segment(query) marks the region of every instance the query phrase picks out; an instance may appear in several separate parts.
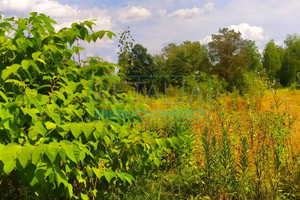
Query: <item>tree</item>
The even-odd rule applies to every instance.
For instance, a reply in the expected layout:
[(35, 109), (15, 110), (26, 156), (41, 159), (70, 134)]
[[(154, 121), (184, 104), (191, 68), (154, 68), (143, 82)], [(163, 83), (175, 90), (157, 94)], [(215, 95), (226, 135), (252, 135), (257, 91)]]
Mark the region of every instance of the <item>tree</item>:
[(245, 48), (246, 52), (244, 53), (248, 54), (249, 57), (248, 58), (249, 63), (248, 66), (248, 70), (253, 71), (258, 71), (262, 70), (261, 55), (254, 41), (249, 40), (245, 41), (248, 43), (246, 49)]
[(129, 66), (130, 60), (129, 55), (133, 46), (134, 42), (134, 40), (131, 34), (131, 32), (129, 26), (125, 26), (127, 27), (124, 27), (120, 34), (119, 38), (119, 42), (118, 46), (120, 49), (118, 53), (118, 64), (121, 68), (119, 69), (121, 73), (126, 74), (130, 73), (129, 72), (130, 64)]
[(207, 48), (203, 45), (201, 45), (199, 41), (195, 42), (186, 41), (179, 45), (177, 45), (172, 43), (167, 46), (163, 48), (162, 53), (166, 60), (166, 66), (167, 70), (170, 75), (195, 75), (205, 71), (209, 68), (209, 64), (208, 53)]
[(127, 74), (129, 80), (136, 83), (137, 85), (137, 82), (146, 82), (146, 84), (141, 84), (137, 89), (138, 92), (142, 91), (144, 88), (148, 88), (149, 87), (148, 83), (149, 85), (151, 79), (144, 76), (148, 76), (150, 77), (156, 74), (156, 71), (154, 67), (154, 64), (152, 55), (148, 53), (147, 48), (144, 47), (140, 44), (136, 44), (131, 50), (130, 54), (129, 55), (129, 64), (130, 66)]
[(298, 35), (288, 35), (285, 41), (286, 47), (284, 56), (282, 64), (281, 70), (279, 71), (280, 83), (285, 86), (289, 86), (294, 83), (296, 82), (297, 74), (300, 70), (300, 36)]
[(268, 74), (269, 79), (273, 80), (276, 79), (278, 73), (281, 67), (281, 60), (279, 47), (276, 44), (275, 46), (274, 40), (272, 40), (267, 44), (266, 44), (263, 55), (263, 66), (266, 70), (267, 76)]
[[(182, 75), (198, 75), (204, 72), (209, 71), (210, 65), (211, 67), (208, 56), (208, 51), (206, 46), (202, 45), (198, 42), (186, 41), (179, 45), (171, 43), (162, 49), (162, 55), (156, 55), (154, 59), (155, 66), (156, 70), (159, 75), (173, 75), (177, 76)], [(165, 78), (160, 78), (158, 82), (164, 83), (159, 87), (165, 89), (165, 83), (174, 85), (181, 86), (182, 82), (181, 78), (172, 77), (163, 77)]]
[(212, 41), (208, 43), (209, 51), (209, 56), (214, 65), (213, 72), (224, 78), (228, 85), (228, 89), (232, 89), (233, 86), (237, 86), (241, 83), (242, 77), (242, 73), (255, 63), (257, 63), (253, 61), (253, 55), (249, 51), (250, 49), (252, 53), (252, 51), (256, 49), (254, 47), (253, 49), (254, 43), (247, 40), (242, 39), (240, 32), (236, 32), (227, 28), (222, 28), (224, 29), (219, 29), (219, 34), (215, 35), (212, 35)]
[(130, 63), (131, 67), (130, 67), (128, 75), (154, 75), (155, 73), (153, 66), (153, 59), (152, 55), (147, 52), (147, 49), (140, 44), (136, 44), (132, 49), (129, 56), (130, 58)]

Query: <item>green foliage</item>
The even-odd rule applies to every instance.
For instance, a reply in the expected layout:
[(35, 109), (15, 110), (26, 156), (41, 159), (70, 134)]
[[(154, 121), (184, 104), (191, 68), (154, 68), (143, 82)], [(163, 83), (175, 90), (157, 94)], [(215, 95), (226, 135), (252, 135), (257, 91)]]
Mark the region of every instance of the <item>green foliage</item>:
[[(248, 112), (237, 114), (232, 113), (232, 108), (227, 112), (218, 112), (222, 107), (217, 97), (213, 112), (219, 120), (218, 124), (214, 122), (202, 131), (199, 138), (195, 133), (196, 127), (185, 121), (164, 125), (152, 124), (139, 128), (132, 123), (141, 122), (139, 118), (106, 119), (98, 113), (107, 109), (115, 113), (119, 110), (131, 111), (145, 106), (136, 103), (131, 95), (125, 94), (112, 95), (110, 89), (115, 82), (120, 81), (121, 77), (103, 77), (113, 73), (116, 65), (104, 61), (96, 56), (84, 61), (84, 67), (71, 58), (82, 50), (76, 41), (94, 42), (106, 36), (111, 39), (114, 35), (111, 31), (93, 31), (94, 21), (74, 22), (71, 27), (55, 31), (52, 25), (56, 22), (43, 14), (31, 13), (28, 18), (0, 18), (0, 199), (200, 199), (295, 199), (299, 197), (300, 169), (299, 152), (294, 152), (291, 141), (291, 127), (293, 120), (286, 111), (280, 112), (281, 101), (274, 91), (274, 103), (270, 110), (263, 113), (255, 112), (254, 99), (261, 99), (269, 85), (268, 80), (254, 72), (245, 73), (246, 69), (261, 71), (256, 48), (253, 42), (242, 40), (239, 33), (225, 29), (220, 30), (220, 35), (214, 35), (210, 51), (217, 72), (225, 81), (212, 77), (211, 87), (216, 97), (224, 93), (227, 85), (232, 86), (237, 83), (232, 77), (244, 80), (243, 91), (249, 102), (245, 108)], [(199, 74), (206, 69), (208, 51), (198, 43), (185, 42), (181, 46), (170, 45), (165, 50), (167, 57), (157, 56), (154, 60), (144, 47), (137, 45), (131, 50), (129, 62), (132, 75), (154, 75), (158, 64), (171, 73)], [(297, 37), (288, 37), (286, 41), (287, 49), (279, 49), (280, 59), (283, 63), (280, 73), (280, 79), (283, 84), (288, 85), (295, 82), (293, 74), (298, 71), (299, 42)], [(242, 123), (249, 129), (245, 131), (238, 129), (236, 133), (232, 133), (232, 127), (242, 128)], [(223, 48), (231, 38), (238, 46), (230, 44), (228, 49)], [(170, 88), (175, 95), (179, 85)], [(245, 115), (246, 120), (242, 122), (239, 115)], [(178, 63), (186, 65), (180, 69)], [(282, 69), (291, 69), (283, 73)], [(176, 66), (172, 71), (170, 66)]]
[(247, 61), (249, 62), (248, 67), (249, 70), (254, 71), (260, 71), (262, 69), (261, 58), (261, 54), (259, 52), (258, 48), (255, 43), (254, 41), (247, 41), (247, 48), (245, 50), (246, 52), (244, 53), (248, 54), (248, 58)]
[[(110, 193), (120, 196), (127, 186), (133, 184), (137, 175), (144, 174), (159, 165), (159, 155), (154, 149), (166, 148), (170, 143), (157, 144), (154, 136), (146, 132), (138, 132), (130, 123), (139, 119), (131, 118), (121, 119), (127, 124), (119, 124), (113, 119), (102, 119), (97, 116), (96, 111), (103, 109), (124, 109), (123, 102), (127, 103), (129, 109), (134, 109), (135, 105), (131, 97), (124, 94), (119, 96), (110, 95), (107, 88), (120, 79), (119, 77), (107, 79), (100, 76), (109, 75), (114, 72), (115, 65), (104, 61), (97, 57), (92, 57), (85, 61), (85, 66), (81, 67), (77, 61), (71, 59), (73, 55), (77, 55), (82, 48), (76, 45), (75, 41), (79, 40), (93, 42), (106, 36), (111, 39), (115, 35), (109, 31), (93, 31), (94, 21), (86, 21), (72, 24), (70, 28), (64, 28), (56, 32), (52, 25), (57, 22), (42, 14), (33, 13), (27, 18), (15, 18), (3, 19), (0, 23), (0, 113), (1, 120), (0, 127), (0, 198), (51, 199), (75, 199), (110, 198)], [(106, 98), (97, 92), (102, 92), (106, 94)]]
[(213, 72), (221, 77), (223, 77), (228, 84), (228, 89), (232, 90), (234, 86), (238, 86), (241, 82), (242, 78), (241, 74), (248, 69), (258, 68), (259, 62), (259, 58), (258, 54), (257, 49), (252, 41), (242, 39), (240, 32), (235, 32), (234, 30), (230, 30), (225, 28), (219, 30), (219, 34), (216, 35), (212, 35), (212, 41), (208, 43), (209, 51), (209, 56), (211, 60), (214, 65)]
[(263, 55), (263, 65), (267, 72), (268, 77), (272, 80), (276, 79), (278, 73), (281, 67), (281, 61), (279, 47), (275, 45), (275, 44), (274, 40), (271, 40), (265, 47)]
[[(198, 42), (186, 41), (179, 45), (172, 43), (168, 45), (162, 49), (162, 54), (154, 56), (154, 66), (156, 70), (159, 75), (176, 75), (174, 76), (183, 75), (199, 75), (204, 72), (209, 71), (211, 67), (208, 57), (208, 51), (206, 46), (202, 45)], [(164, 77), (157, 80), (157, 82), (167, 82), (169, 88), (169, 85), (178, 86), (182, 86), (182, 81), (177, 78), (173, 77), (167, 77), (169, 78)], [(161, 84), (160, 89), (161, 91), (165, 89), (163, 84)]]
[(150, 83), (148, 79), (145, 79), (142, 77), (147, 76), (151, 76), (156, 74), (156, 71), (154, 67), (153, 61), (153, 57), (148, 53), (146, 48), (139, 44), (135, 44), (128, 55), (125, 53), (120, 54), (119, 59), (120, 64), (124, 63), (125, 68), (129, 64), (129, 68), (125, 71), (120, 70), (122, 71), (120, 72), (126, 72), (127, 78), (130, 81), (139, 84), (138, 86), (134, 85), (139, 93), (140, 92), (141, 92), (147, 88), (148, 89), (144, 83), (142, 82)]
[(166, 69), (165, 69), (168, 73), (168, 75), (195, 75), (210, 69), (208, 68), (210, 67), (208, 57), (208, 52), (206, 47), (200, 44), (200, 42), (194, 42), (186, 41), (179, 45), (177, 45), (172, 43), (162, 49), (162, 54), (166, 60), (165, 59), (166, 65)]
[(130, 56), (130, 62), (131, 68), (128, 74), (126, 75), (142, 75), (140, 76), (149, 75), (154, 75), (153, 61), (153, 57), (148, 53), (146, 48), (139, 44), (136, 44), (132, 49), (129, 56)]
[(240, 198), (241, 199), (248, 199), (247, 197), (251, 196), (251, 183), (250, 185), (251, 180), (251, 176), (252, 176), (251, 172), (251, 168), (250, 155), (249, 156), (250, 150), (250, 145), (249, 145), (246, 137), (243, 137), (241, 140), (239, 162), (238, 166), (239, 170), (237, 171), (238, 175), (238, 179), (237, 180), (239, 185), (238, 187), (240, 191), (238, 195)]
[(257, 99), (262, 100), (263, 97), (265, 93), (271, 86), (271, 84), (268, 78), (262, 74), (261, 75), (262, 71), (260, 72), (248, 71), (250, 72), (245, 72), (243, 75), (243, 83), (241, 86), (241, 91), (243, 95), (244, 95), (252, 100), (251, 102), (254, 102), (254, 99), (259, 100)]
[(285, 86), (290, 86), (297, 81), (297, 73), (300, 72), (300, 37), (297, 35), (288, 35), (285, 41), (286, 47), (281, 69), (279, 73), (280, 81), (281, 84)]
[(130, 65), (130, 60), (129, 55), (131, 51), (132, 47), (133, 49), (134, 40), (131, 34), (131, 32), (129, 26), (126, 26), (121, 32), (120, 34), (118, 48), (119, 46), (120, 50), (118, 53), (118, 64), (121, 66), (120, 71), (122, 73), (126, 75), (129, 73)]

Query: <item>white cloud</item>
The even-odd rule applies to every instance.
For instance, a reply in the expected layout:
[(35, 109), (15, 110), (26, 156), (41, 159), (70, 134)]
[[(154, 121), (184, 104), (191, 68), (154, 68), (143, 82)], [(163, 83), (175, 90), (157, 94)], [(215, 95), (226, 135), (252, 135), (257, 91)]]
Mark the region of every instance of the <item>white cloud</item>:
[(0, 3), (0, 5), (1, 9), (6, 10), (12, 10), (21, 11), (30, 9), (32, 6), (32, 4), (34, 4), (38, 1), (34, 0), (16, 0), (12, 1), (6, 0), (1, 0)]
[(51, 16), (52, 17), (67, 17), (78, 16), (79, 12), (80, 12), (77, 8), (76, 6), (63, 5), (58, 2), (54, 1), (45, 0), (37, 2), (35, 5), (32, 5), (36, 8), (34, 10), (40, 13), (44, 13)]
[[(43, 13), (50, 16), (52, 18), (57, 21), (58, 24), (53, 25), (56, 30), (58, 30), (64, 27), (70, 27), (72, 23), (86, 20), (90, 20), (94, 19), (96, 20), (95, 24), (97, 24), (93, 27), (94, 31), (103, 30), (112, 30), (114, 24), (111, 19), (111, 16), (107, 15), (105, 10), (102, 10), (96, 7), (91, 9), (84, 9), (80, 10), (77, 6), (71, 6), (66, 4), (62, 4), (57, 1), (51, 0), (16, 0), (12, 1), (6, 0), (0, 0), (0, 7), (9, 15), (28, 16), (28, 12), (34, 12)], [(83, 44), (87, 51), (93, 50), (93, 52), (97, 52), (97, 48), (111, 48), (113, 43), (109, 40), (103, 39), (105, 40), (98, 41), (94, 44)]]
[(133, 7), (122, 9), (120, 13), (119, 18), (120, 22), (124, 23), (137, 22), (142, 21), (146, 19), (151, 16), (151, 15), (150, 11), (145, 8), (141, 7), (137, 7), (133, 6)]
[(67, 4), (62, 4), (57, 1), (51, 0), (16, 0), (12, 1), (6, 0), (0, 0), (0, 4), (1, 10), (5, 10), (8, 15), (28, 16), (26, 15), (30, 12), (34, 12), (43, 13), (50, 16), (50, 17), (55, 19), (59, 24), (54, 26), (57, 29), (68, 26), (70, 26), (72, 22), (81, 21), (95, 19), (97, 19), (95, 29), (111, 29), (113, 25), (111, 21), (111, 17), (107, 15), (105, 10), (101, 10), (97, 8), (81, 10), (76, 6), (71, 6)]
[(7, 12), (12, 13), (17, 12), (21, 12), (24, 14), (35, 11), (35, 12), (44, 13), (48, 15), (51, 15), (51, 17), (67, 17), (76, 15), (79, 11), (76, 6), (71, 6), (67, 4), (65, 5), (59, 3), (59, 2), (51, 0), (16, 0), (12, 1), (6, 0), (0, 0), (0, 7)]
[(211, 2), (207, 3), (202, 7), (200, 8), (196, 7), (191, 8), (193, 9), (179, 9), (169, 14), (170, 17), (175, 18), (189, 18), (201, 15), (202, 14), (206, 13), (212, 10), (213, 8), (213, 3), (209, 3)]
[(203, 38), (198, 40), (201, 44), (207, 44), (212, 41), (212, 37), (213, 36), (209, 35)]
[[(242, 38), (245, 39), (254, 40), (252, 41), (261, 42), (265, 41), (269, 38), (268, 37), (263, 34), (264, 31), (262, 27), (255, 26), (251, 26), (247, 23), (242, 23), (238, 25), (230, 25), (227, 29), (239, 31), (242, 35)], [(208, 44), (211, 40), (212, 42), (212, 36), (210, 35), (208, 35), (203, 38), (198, 40), (201, 44)]]
[(159, 9), (157, 12), (159, 16), (166, 16), (167, 14), (167, 10), (165, 9)]
[(93, 22), (96, 24), (93, 28), (94, 31), (103, 30), (112, 30), (114, 24), (111, 19), (111, 16), (107, 15), (106, 16), (106, 11), (98, 9), (99, 8), (92, 8), (94, 9), (82, 10), (77, 10), (79, 11), (75, 14), (68, 17), (61, 18), (57, 18), (58, 24), (59, 25), (55, 25), (55, 27), (57, 30), (64, 27), (70, 27), (73, 22), (75, 22), (87, 20), (91, 20), (95, 19), (97, 21)]
[(242, 23), (238, 25), (232, 25), (227, 28), (238, 31), (243, 35), (241, 36), (245, 39), (248, 39), (256, 41), (264, 41), (268, 39), (268, 36), (264, 36), (263, 33), (264, 31), (262, 27), (256, 26), (251, 26), (247, 23)]

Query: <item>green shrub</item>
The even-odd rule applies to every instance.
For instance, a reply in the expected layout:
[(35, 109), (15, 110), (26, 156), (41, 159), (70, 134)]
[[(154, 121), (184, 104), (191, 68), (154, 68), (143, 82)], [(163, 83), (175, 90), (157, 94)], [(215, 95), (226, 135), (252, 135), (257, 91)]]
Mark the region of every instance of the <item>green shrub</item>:
[[(170, 143), (162, 143), (148, 132), (138, 132), (132, 124), (140, 119), (125, 117), (120, 120), (100, 118), (96, 111), (111, 109), (115, 112), (119, 109), (134, 110), (136, 106), (131, 97), (125, 94), (115, 96), (109, 93), (108, 87), (121, 78), (119, 77), (106, 78), (102, 76), (111, 75), (114, 71), (116, 65), (104, 61), (100, 58), (92, 57), (86, 61), (84, 66), (72, 59), (73, 55), (77, 56), (82, 48), (75, 45), (75, 41), (80, 40), (93, 42), (106, 36), (110, 38), (116, 35), (109, 31), (93, 31), (93, 21), (86, 21), (72, 24), (70, 28), (64, 28), (56, 32), (52, 25), (57, 22), (42, 14), (31, 13), (29, 18), (0, 18), (0, 113), (0, 200), (9, 198), (16, 199), (102, 199), (116, 197), (120, 198), (129, 185), (133, 184), (136, 176), (147, 174), (151, 169), (160, 164), (160, 149), (166, 148)], [(177, 139), (172, 142), (176, 145)]]

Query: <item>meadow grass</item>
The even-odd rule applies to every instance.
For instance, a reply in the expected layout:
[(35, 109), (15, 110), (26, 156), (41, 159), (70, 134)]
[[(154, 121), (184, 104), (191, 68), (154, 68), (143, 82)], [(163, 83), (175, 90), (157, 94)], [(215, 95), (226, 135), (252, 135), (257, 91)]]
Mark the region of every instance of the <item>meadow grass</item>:
[[(173, 135), (190, 135), (192, 140), (179, 151), (165, 156), (164, 167), (154, 171), (151, 176), (140, 178), (127, 195), (129, 200), (135, 195), (135, 199), (300, 199), (300, 126), (299, 122), (300, 112), (300, 90), (282, 90), (266, 90), (259, 95), (243, 96), (231, 93), (213, 99), (212, 103), (211, 124), (179, 125), (175, 123), (171, 124), (148, 124), (140, 126), (166, 137)], [(148, 103), (152, 109), (165, 108), (157, 99), (151, 98)], [(189, 106), (193, 107), (192, 102)]]

